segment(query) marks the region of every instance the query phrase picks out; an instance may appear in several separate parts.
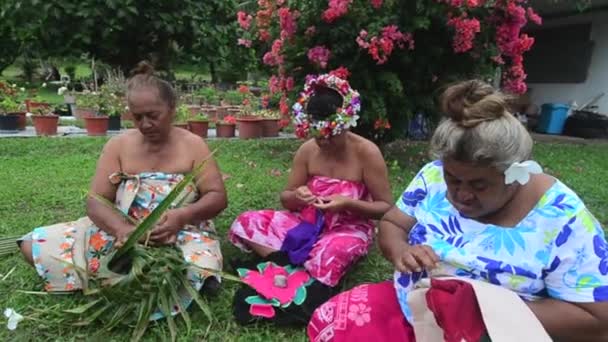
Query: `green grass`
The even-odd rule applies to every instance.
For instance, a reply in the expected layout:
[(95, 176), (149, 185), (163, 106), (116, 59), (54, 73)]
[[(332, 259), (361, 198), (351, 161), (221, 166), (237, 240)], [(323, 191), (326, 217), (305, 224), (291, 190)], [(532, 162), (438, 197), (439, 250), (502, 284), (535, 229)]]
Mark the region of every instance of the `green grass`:
[[(80, 138), (76, 139), (39, 138), (35, 139), (1, 139), (0, 147), (0, 236), (23, 234), (35, 227), (77, 219), (85, 214), (84, 198), (105, 138)], [(222, 249), (226, 261), (240, 253), (225, 240), (225, 233), (233, 219), (244, 210), (274, 207), (279, 208), (278, 194), (284, 185), (292, 157), (299, 142), (290, 140), (248, 141), (210, 141), (211, 148), (220, 147), (217, 157), (223, 173), (230, 177), (225, 181), (229, 195), (229, 207), (217, 218), (216, 223), (222, 234)], [(608, 178), (608, 149), (606, 145), (577, 146), (540, 144), (536, 146), (537, 160), (578, 193), (604, 225), (608, 225), (608, 188), (601, 183)], [(215, 320), (209, 329), (202, 312), (195, 310), (193, 314), (193, 331), (186, 337), (184, 325), (180, 323), (180, 341), (200, 340), (215, 341), (306, 341), (304, 329), (286, 329), (263, 324), (246, 327), (237, 326), (232, 317), (231, 301), (237, 286), (227, 280), (218, 297), (210, 301)], [(37, 296), (20, 293), (16, 290), (41, 290), (41, 281), (34, 271), (17, 255), (0, 260), (0, 274), (6, 274), (15, 266), (15, 271), (5, 280), (0, 276), (0, 309), (11, 307), (28, 316), (41, 308), (65, 309), (76, 305), (82, 296)], [(66, 326), (55, 326), (49, 322), (23, 321), (13, 333), (5, 329), (0, 318), (0, 341), (30, 341), (35, 334), (37, 340), (69, 341), (78, 340), (128, 340), (128, 332), (109, 332)], [(391, 180), (394, 196), (398, 195), (417, 171), (426, 161), (424, 144), (393, 144), (387, 151), (387, 161), (390, 166)], [(391, 268), (375, 249), (346, 276), (343, 288), (348, 289), (359, 283), (387, 279), (391, 274)], [(149, 341), (162, 340), (170, 335), (164, 322), (154, 326), (144, 338)], [(283, 174), (277, 177), (270, 174), (273, 169), (279, 169)]]
[(58, 86), (50, 85), (49, 85), (45, 88), (39, 87), (38, 90), (37, 96), (43, 101), (41, 102), (46, 102), (54, 106), (64, 104), (64, 97), (57, 94), (57, 92)]
[(17, 64), (13, 64), (5, 69), (0, 73), (0, 76), (7, 79), (8, 80), (15, 80), (23, 73)]
[[(180, 64), (175, 66), (174, 71), (176, 79), (189, 80), (194, 79), (197, 81), (207, 80), (208, 82), (211, 78), (207, 67), (193, 64)], [(92, 73), (90, 64), (81, 62), (77, 63), (65, 63), (59, 66), (59, 70), (62, 76), (63, 75), (67, 74), (65, 68), (69, 65), (76, 65), (76, 78), (80, 79), (85, 78), (92, 77)], [(16, 82), (21, 83), (23, 80), (20, 62), (18, 62), (4, 69), (0, 75), (0, 79), (2, 78), (12, 82)], [(245, 79), (247, 75), (243, 75), (243, 79)], [(42, 84), (42, 80), (38, 84)]]

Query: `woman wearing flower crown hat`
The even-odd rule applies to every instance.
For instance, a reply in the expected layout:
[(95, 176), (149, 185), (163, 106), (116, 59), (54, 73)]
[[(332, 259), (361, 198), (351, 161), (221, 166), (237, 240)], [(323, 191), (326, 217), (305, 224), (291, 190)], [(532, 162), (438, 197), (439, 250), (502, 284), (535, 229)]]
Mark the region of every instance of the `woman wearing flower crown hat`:
[(577, 195), (562, 182), (542, 172), (541, 166), (531, 159), (533, 142), (528, 132), (508, 110), (505, 97), (484, 82), (474, 80), (459, 83), (448, 88), (441, 99), (442, 110), (448, 116), (436, 129), (431, 142), (431, 151), (437, 160), (423, 167), (394, 206), (379, 223), (379, 244), (384, 256), (395, 266), (394, 280), (376, 284), (365, 284), (334, 297), (316, 310), (307, 329), (311, 341), (462, 341), (551, 341), (603, 341), (608, 339), (608, 248), (602, 228)]
[(333, 75), (322, 75), (308, 78), (300, 99), (294, 106), (294, 120), (298, 137), (311, 137), (296, 152), (287, 186), (279, 196), (285, 211), (267, 210), (244, 212), (234, 222), (229, 233), (229, 240), (238, 247), (246, 251), (252, 251), (263, 258), (276, 260), (277, 256), (292, 265), (302, 266), (312, 278), (327, 287), (335, 287), (353, 263), (368, 252), (373, 240), (374, 226), (372, 220), (381, 218), (391, 205), (392, 199), (385, 162), (379, 149), (374, 143), (348, 130), (356, 125), (360, 108), (359, 94), (350, 87), (348, 82)]

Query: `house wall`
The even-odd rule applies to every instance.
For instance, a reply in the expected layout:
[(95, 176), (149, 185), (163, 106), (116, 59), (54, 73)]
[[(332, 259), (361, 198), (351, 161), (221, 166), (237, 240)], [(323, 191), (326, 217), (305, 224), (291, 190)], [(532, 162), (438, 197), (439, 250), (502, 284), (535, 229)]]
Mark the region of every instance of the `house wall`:
[[(561, 26), (580, 23), (592, 22), (591, 34), (591, 38), (595, 43), (593, 50), (588, 76), (585, 83), (564, 83), (560, 84), (534, 83), (527, 84), (531, 90), (530, 94), (532, 102), (540, 106), (544, 103), (556, 102), (565, 103), (573, 101), (580, 105), (589, 100), (596, 95), (602, 92), (607, 94), (596, 103), (599, 107), (599, 111), (603, 113), (608, 113), (608, 11), (600, 11), (596, 12), (578, 15), (566, 18), (547, 20), (542, 27), (550, 27)], [(567, 53), (567, 47), (564, 47), (564, 53)]]

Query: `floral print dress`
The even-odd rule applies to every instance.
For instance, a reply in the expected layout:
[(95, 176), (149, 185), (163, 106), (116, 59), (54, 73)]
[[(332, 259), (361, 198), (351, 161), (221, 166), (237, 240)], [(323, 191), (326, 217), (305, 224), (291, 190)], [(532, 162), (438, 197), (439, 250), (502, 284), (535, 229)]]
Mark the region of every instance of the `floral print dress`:
[[(442, 162), (436, 161), (425, 166), (417, 175), (398, 201), (397, 206), (401, 211), (417, 220), (409, 235), (409, 244), (424, 244), (432, 247), (441, 260), (439, 274), (458, 276), (487, 281), (513, 291), (527, 301), (547, 297), (572, 302), (586, 302), (608, 301), (608, 248), (602, 228), (577, 195), (565, 185), (557, 180), (522, 221), (514, 227), (505, 227), (489, 224), (484, 224), (462, 216), (447, 200), (447, 187), (444, 181)], [(428, 277), (426, 273), (408, 273), (394, 272), (394, 284), (403, 314), (411, 321), (411, 313), (407, 303), (408, 293), (421, 278)]]
[[(76, 221), (36, 228), (22, 239), (32, 239), (32, 254), (37, 272), (45, 281), (45, 291), (76, 291), (86, 287), (87, 278), (83, 274), (76, 271), (76, 267), (88, 271), (89, 277), (95, 275), (100, 266), (100, 258), (113, 250), (114, 237), (94, 225), (87, 216)], [(182, 174), (144, 173), (136, 175), (117, 173), (110, 176), (110, 181), (119, 185), (116, 197), (116, 206), (138, 222), (150, 214), (170, 192), (173, 187), (183, 179)], [(213, 223), (209, 221), (199, 226), (187, 226), (177, 234), (177, 245), (181, 250), (186, 260), (200, 267), (219, 271), (214, 273), (191, 267), (188, 275), (194, 287), (199, 290), (208, 276), (216, 276), (219, 281), (219, 273), (222, 268), (222, 256)], [(198, 199), (198, 191), (192, 183), (184, 191), (174, 203), (190, 203)]]

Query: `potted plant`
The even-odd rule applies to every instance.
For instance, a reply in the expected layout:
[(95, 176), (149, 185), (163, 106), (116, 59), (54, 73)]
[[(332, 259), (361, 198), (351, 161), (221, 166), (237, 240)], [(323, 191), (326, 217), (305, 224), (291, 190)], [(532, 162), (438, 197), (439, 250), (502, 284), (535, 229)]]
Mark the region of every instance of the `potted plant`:
[[(99, 97), (97, 93), (91, 92), (86, 90), (81, 93), (77, 94), (76, 99), (76, 107), (75, 111), (74, 116), (79, 119), (83, 119), (89, 116), (95, 116), (99, 108)], [(66, 90), (60, 93), (65, 95)], [(58, 91), (58, 95), (62, 89), (61, 87)]]
[(263, 120), (259, 117), (254, 114), (249, 114), (245, 113), (236, 119), (238, 126), (239, 138), (244, 139), (250, 139), (257, 138), (261, 137), (263, 132), (262, 128), (262, 124)]
[(100, 111), (103, 105), (103, 100), (99, 93), (84, 91), (83, 93), (78, 95), (76, 100), (78, 109), (81, 110), (80, 114), (85, 122), (85, 128), (88, 136), (106, 136), (109, 126), (109, 117)]
[[(242, 139), (258, 138), (262, 136), (262, 118), (254, 113), (254, 107), (256, 103), (255, 98), (247, 85), (240, 85), (238, 90), (234, 91), (240, 96), (241, 107), (233, 112), (229, 111), (230, 114), (237, 114), (238, 116), (237, 120), (239, 136)], [(234, 94), (234, 100), (238, 97)], [(233, 94), (228, 92), (226, 93)]]
[(45, 112), (49, 111), (51, 107), (49, 103), (45, 102), (38, 96), (34, 96), (25, 100), (25, 103), (26, 111), (30, 113), (41, 112), (37, 109), (40, 109)]
[(256, 115), (262, 118), (262, 137), (277, 137), (279, 134), (279, 130), (280, 112), (268, 109), (264, 109), (256, 112)]
[(216, 123), (216, 136), (219, 138), (230, 138), (235, 137), (236, 121), (236, 117), (228, 115), (221, 120)]
[(87, 135), (92, 136), (106, 136), (109, 126), (109, 117), (105, 115), (97, 114), (92, 116), (88, 116), (84, 118), (85, 122), (85, 128), (87, 132)]
[(240, 90), (229, 90), (224, 93), (224, 94), (223, 98), (229, 106), (238, 106), (242, 105), (244, 100), (247, 98), (247, 94), (244, 92)]
[(208, 116), (202, 113), (201, 113), (188, 120), (188, 129), (193, 133), (203, 138), (207, 138), (208, 134), (209, 122)]
[(183, 105), (181, 105), (177, 107), (173, 125), (176, 127), (182, 128), (184, 129), (188, 129), (188, 121), (190, 117), (190, 111), (187, 105), (181, 104)]
[(108, 88), (104, 86), (101, 88), (100, 99), (99, 112), (108, 116), (108, 131), (120, 131), (121, 127), (121, 117), (124, 111), (125, 106), (122, 100), (118, 95), (114, 93)]
[(13, 98), (6, 96), (0, 102), (0, 130), (5, 131), (18, 131), (20, 127), (21, 109), (22, 105)]
[(47, 109), (43, 107), (35, 108), (32, 118), (35, 129), (37, 135), (42, 136), (52, 136), (57, 134), (58, 127), (59, 117)]
[(204, 87), (200, 89), (199, 89), (196, 94), (200, 98), (201, 102), (201, 104), (206, 105), (218, 105), (220, 100), (219, 95), (217, 91), (214, 87)]
[[(25, 92), (25, 88), (18, 88), (16, 84), (10, 85), (0, 81), (0, 102), (2, 102), (2, 108), (0, 108), (0, 115), (6, 116), (3, 119), (7, 127), (13, 127), (12, 123), (15, 119), (17, 122), (17, 130), (25, 130), (26, 126), (26, 113), (21, 101)], [(6, 130), (15, 130), (14, 128), (3, 128)]]

